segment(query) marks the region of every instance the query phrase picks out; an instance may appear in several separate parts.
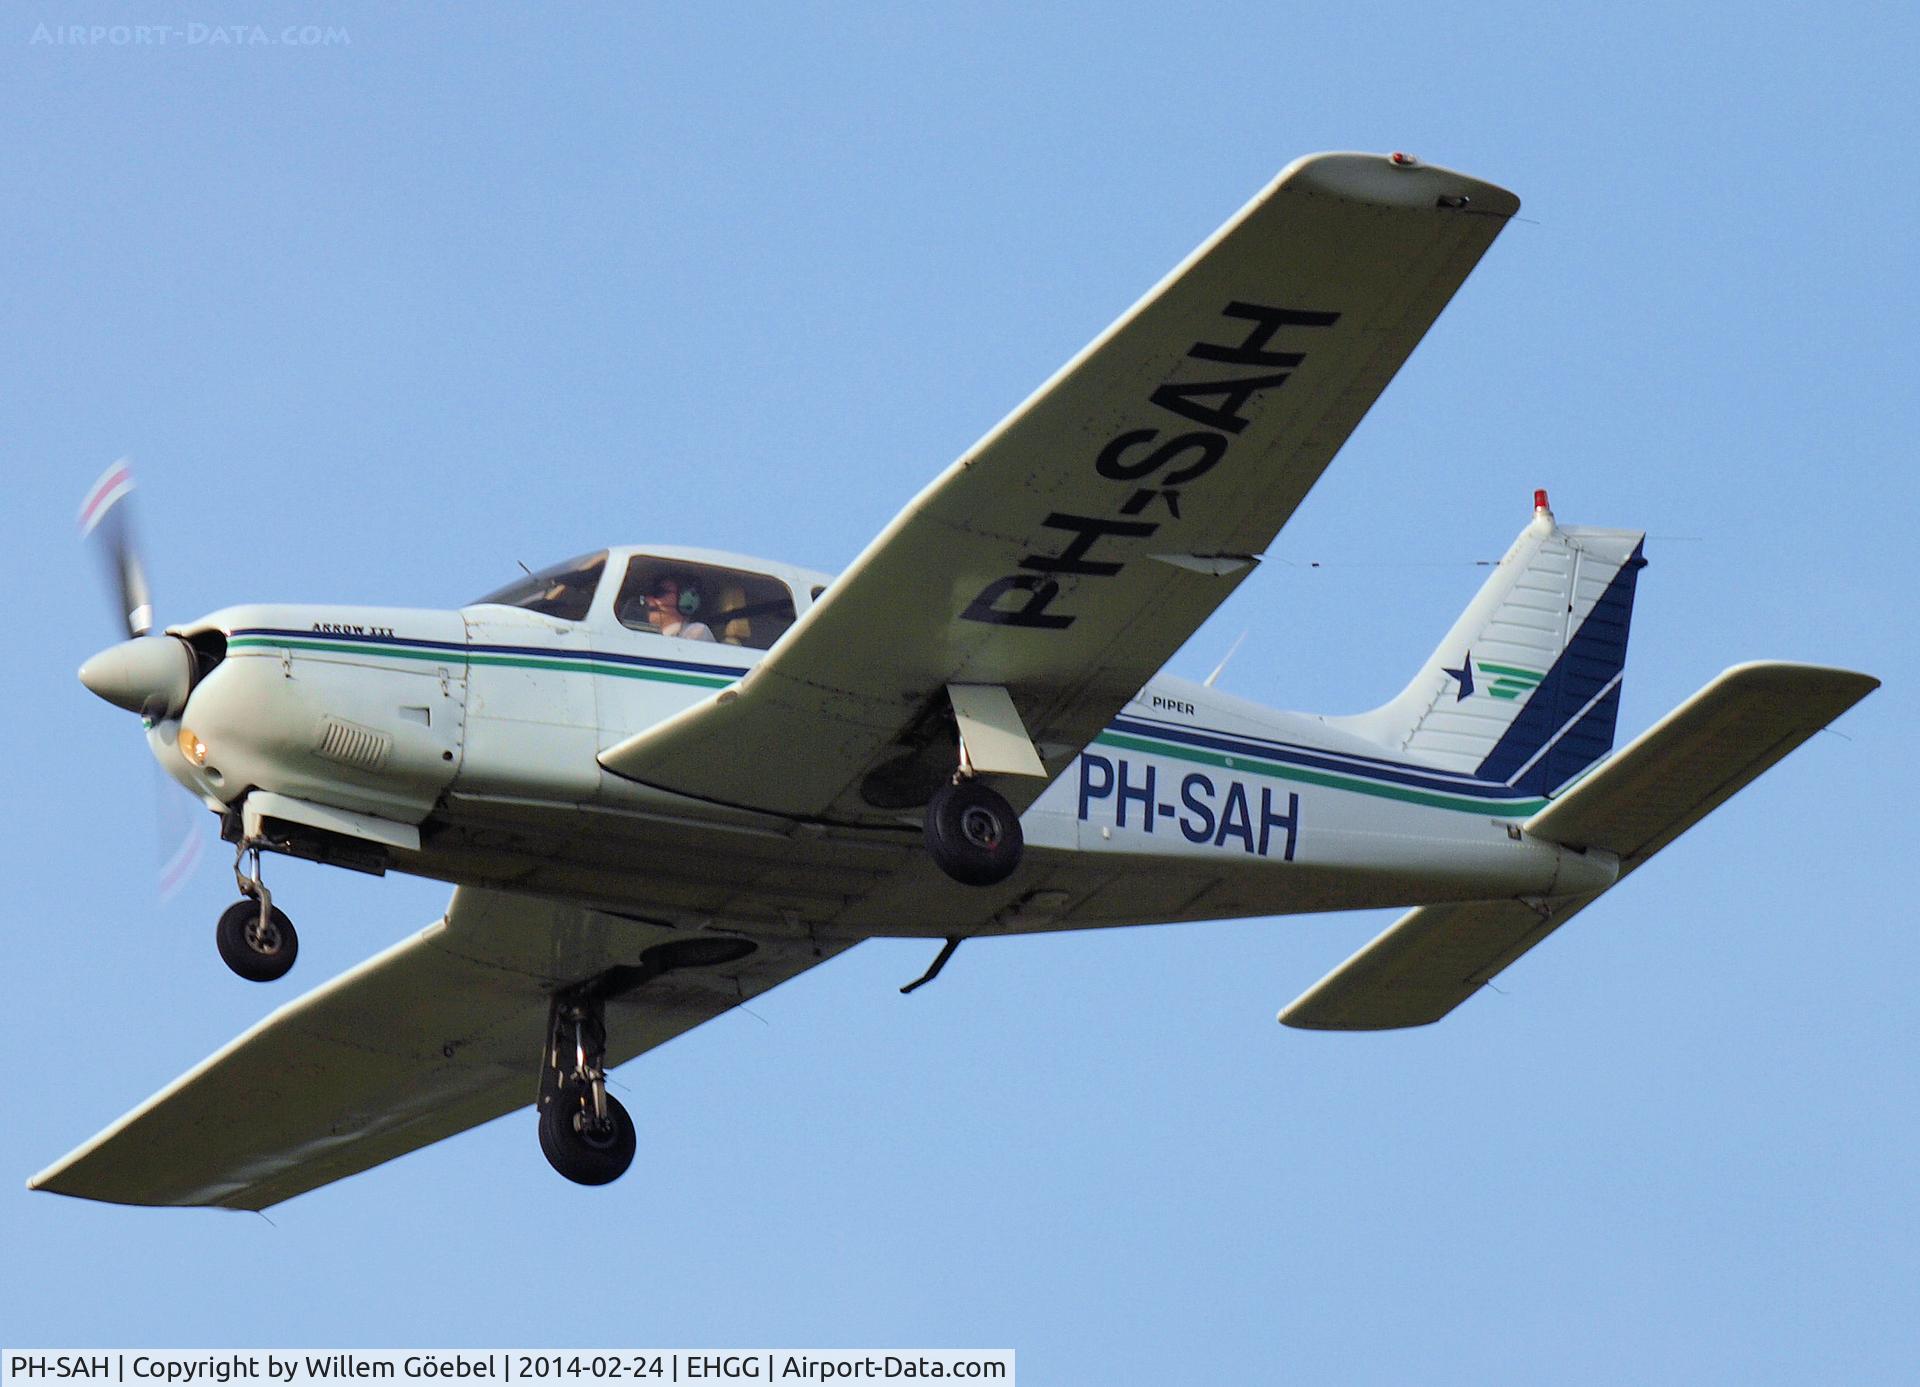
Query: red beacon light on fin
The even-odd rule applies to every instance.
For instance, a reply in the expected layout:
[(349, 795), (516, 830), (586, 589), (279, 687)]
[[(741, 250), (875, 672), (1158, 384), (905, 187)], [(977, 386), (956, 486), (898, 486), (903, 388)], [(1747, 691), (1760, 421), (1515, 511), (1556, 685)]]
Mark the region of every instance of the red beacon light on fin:
[(1535, 489), (1534, 494), (1534, 509), (1536, 515), (1550, 513), (1550, 508), (1547, 489)]

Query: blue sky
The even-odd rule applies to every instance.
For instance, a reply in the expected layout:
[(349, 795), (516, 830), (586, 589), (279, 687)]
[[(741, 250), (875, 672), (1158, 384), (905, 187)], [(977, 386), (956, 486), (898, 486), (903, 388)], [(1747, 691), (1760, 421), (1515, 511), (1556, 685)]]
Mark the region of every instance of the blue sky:
[[(0, 22), (1, 545), (11, 616), (0, 1150), (0, 1342), (91, 1345), (1010, 1345), (1029, 1383), (1907, 1380), (1920, 1353), (1913, 917), (1914, 626), (1915, 12), (1909, 7), (1240, 6), (673, 9), (582, 5), (14, 6)], [(153, 897), (156, 780), (131, 719), (87, 696), (72, 670), (114, 632), (70, 519), (104, 464), (131, 453), (162, 618), (249, 598), (454, 606), (534, 565), (610, 542), (693, 542), (837, 569), (928, 480), (1296, 155), (1326, 148), (1401, 149), (1513, 186), (1526, 205), (1250, 580), (1172, 664), (1199, 677), (1247, 630), (1224, 686), (1285, 707), (1351, 712), (1400, 688), (1549, 487), (1561, 520), (1650, 531), (1621, 720), (1629, 736), (1739, 659), (1797, 657), (1871, 670), (1887, 686), (1438, 1027), (1377, 1037), (1292, 1033), (1273, 1015), (1391, 916), (1310, 917), (993, 942), (963, 949), (935, 987), (900, 998), (935, 946), (876, 942), (620, 1071), (642, 1152), (625, 1181), (585, 1193), (550, 1176), (525, 1113), (257, 1216), (117, 1209), (25, 1193), (19, 1182), (234, 1035), (284, 996), (231, 979), (210, 946), (231, 886), (216, 863), (164, 906)], [(275, 863), (311, 985), (438, 915), (445, 887)], [(34, 43), (36, 24), (249, 24), (339, 26), (344, 45)]]

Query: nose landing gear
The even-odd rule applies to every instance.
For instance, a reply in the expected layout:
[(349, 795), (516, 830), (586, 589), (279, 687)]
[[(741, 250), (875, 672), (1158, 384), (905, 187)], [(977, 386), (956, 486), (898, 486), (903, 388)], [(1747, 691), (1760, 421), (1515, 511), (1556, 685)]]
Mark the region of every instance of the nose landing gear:
[[(222, 959), (236, 975), (253, 982), (272, 982), (282, 977), (293, 967), (298, 951), (298, 936), (288, 916), (275, 906), (261, 876), (259, 845), (243, 840), (235, 856), (235, 877), (243, 898), (223, 912), (216, 927), (216, 945)], [(242, 863), (250, 860), (250, 874), (242, 874)]]
[(637, 1146), (636, 1128), (624, 1107), (606, 1089), (604, 1000), (594, 996), (556, 997), (550, 1013), (550, 1038), (539, 1098), (539, 1139), (542, 1152), (558, 1174), (582, 1185), (604, 1185), (618, 1178), (631, 1165)]

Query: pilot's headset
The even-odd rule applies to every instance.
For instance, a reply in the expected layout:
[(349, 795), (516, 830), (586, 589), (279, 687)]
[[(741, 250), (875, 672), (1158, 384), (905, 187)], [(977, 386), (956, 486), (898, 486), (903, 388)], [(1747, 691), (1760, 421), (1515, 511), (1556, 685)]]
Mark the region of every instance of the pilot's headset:
[(701, 596), (696, 582), (668, 573), (656, 579), (653, 590), (658, 597), (658, 589), (670, 582), (677, 588), (675, 607), (683, 618), (692, 617), (701, 607)]

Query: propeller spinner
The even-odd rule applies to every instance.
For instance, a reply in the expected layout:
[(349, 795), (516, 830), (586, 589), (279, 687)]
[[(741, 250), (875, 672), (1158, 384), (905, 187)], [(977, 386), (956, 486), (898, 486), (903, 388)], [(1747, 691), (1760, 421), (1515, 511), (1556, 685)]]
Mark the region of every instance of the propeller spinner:
[(109, 703), (141, 714), (151, 722), (176, 716), (184, 709), (193, 684), (193, 658), (187, 645), (176, 637), (141, 635), (103, 650), (83, 663), (79, 670), (79, 679), (89, 690)]

